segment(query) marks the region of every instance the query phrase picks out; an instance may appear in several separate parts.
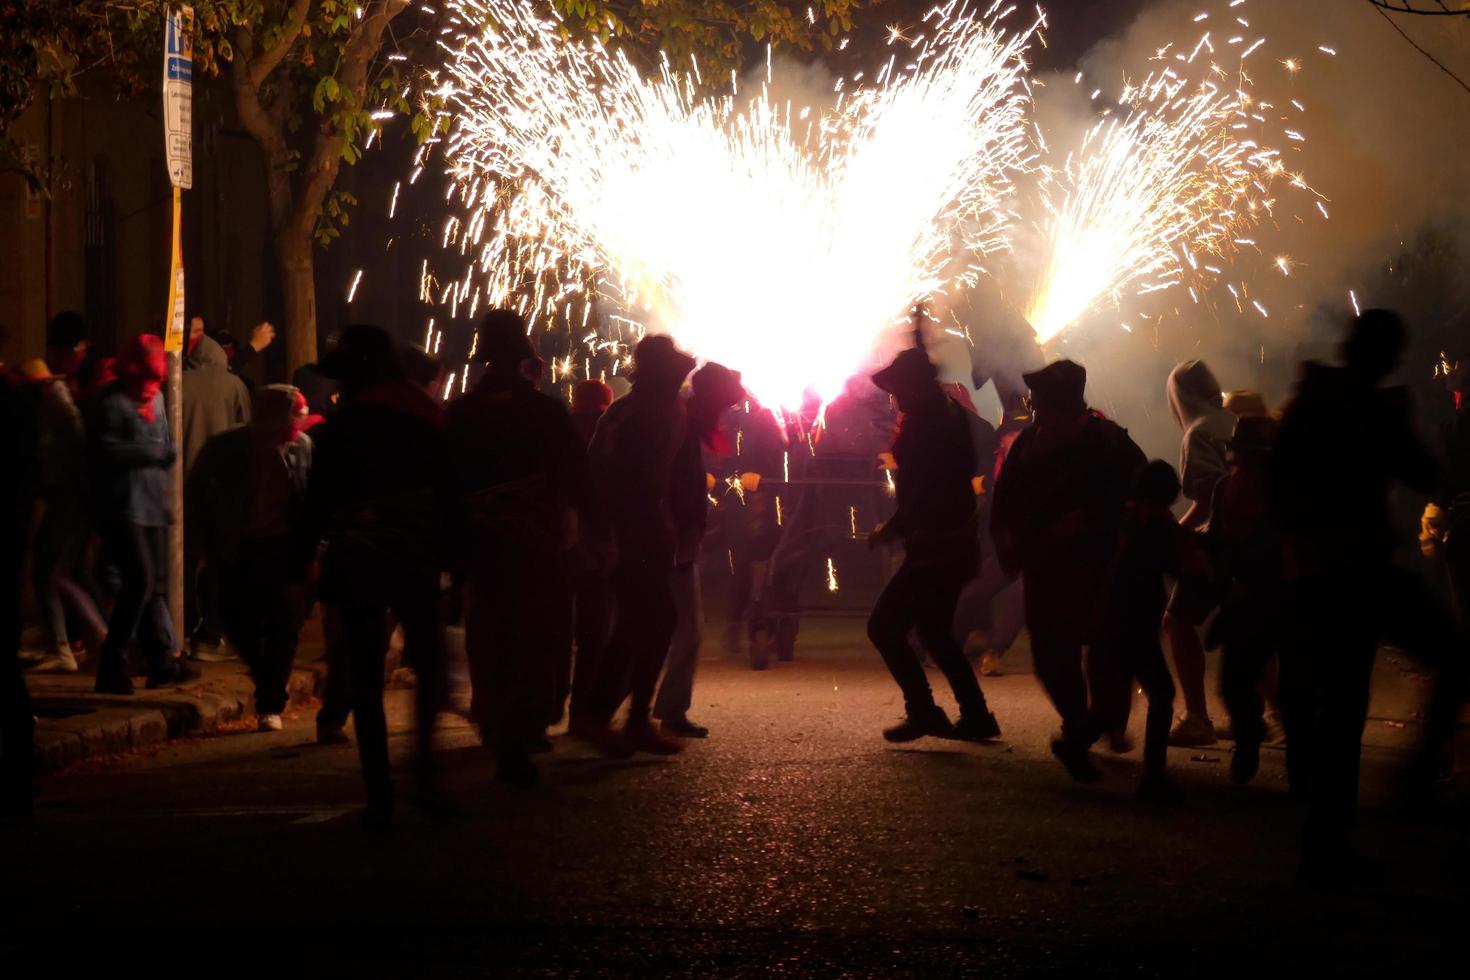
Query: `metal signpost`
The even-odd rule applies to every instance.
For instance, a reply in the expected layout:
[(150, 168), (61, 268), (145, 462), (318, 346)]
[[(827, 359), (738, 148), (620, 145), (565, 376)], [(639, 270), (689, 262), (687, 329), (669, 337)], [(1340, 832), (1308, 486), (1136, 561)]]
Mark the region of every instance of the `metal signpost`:
[(179, 453), (171, 472), (174, 518), (169, 537), (169, 584), (168, 599), (178, 639), (184, 642), (183, 561), (183, 519), (182, 394), (181, 377), (186, 333), (184, 283), (180, 228), (182, 191), (192, 186), (192, 49), (193, 9), (185, 5), (170, 10), (165, 29), (162, 92), (166, 162), (172, 189), (172, 232), (168, 300), (164, 340), (168, 358), (167, 401), (170, 427)]

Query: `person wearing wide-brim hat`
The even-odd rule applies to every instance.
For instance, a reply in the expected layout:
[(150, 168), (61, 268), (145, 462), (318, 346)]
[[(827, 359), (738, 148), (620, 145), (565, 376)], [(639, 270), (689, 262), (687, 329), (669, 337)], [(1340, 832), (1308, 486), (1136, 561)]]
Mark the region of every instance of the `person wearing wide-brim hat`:
[[(668, 755), (679, 751), (679, 744), (655, 731), (650, 719), (654, 692), (678, 618), (669, 582), (677, 548), (669, 508), (674, 457), (684, 435), (687, 422), (679, 400), (680, 387), (697, 362), (665, 335), (650, 335), (635, 346), (631, 392), (613, 403), (598, 424), (589, 449), (594, 481), (616, 554), (612, 576), (615, 627), (605, 646), (590, 695), (572, 719), (572, 732), (610, 756), (625, 755), (632, 750)], [(611, 729), (611, 719), (626, 698), (631, 701), (629, 713), (621, 732)]]
[(1024, 581), (1026, 618), (1037, 676), (1062, 719), (1062, 736), (1052, 748), (1076, 779), (1091, 781), (1100, 777), (1088, 759), (1088, 686), (1083, 673), (1082, 653), (1102, 576), (1113, 558), (1130, 488), (1147, 459), (1124, 429), (1088, 408), (1085, 398), (1086, 370), (1065, 358), (1024, 375), (1036, 421), (1015, 438), (997, 482), (990, 523), (999, 559), (1008, 572), (1021, 574)]
[[(893, 446), (897, 508), (892, 517), (872, 532), (869, 545), (903, 544), (905, 560), (878, 598), (867, 625), (868, 635), (903, 692), (906, 716), (882, 733), (889, 742), (908, 742), (927, 736), (978, 741), (999, 737), (1000, 729), (985, 700), (976, 677), (951, 629), (961, 589), (977, 570), (979, 556), (974, 488), (974, 447), (966, 414), (938, 385), (936, 369), (922, 348), (902, 350), (889, 365), (872, 376), (875, 385), (895, 398), (902, 418)], [(960, 720), (954, 725), (935, 701), (922, 666), (908, 639), (909, 631), (917, 631), (929, 653), (945, 675), (960, 708)]]

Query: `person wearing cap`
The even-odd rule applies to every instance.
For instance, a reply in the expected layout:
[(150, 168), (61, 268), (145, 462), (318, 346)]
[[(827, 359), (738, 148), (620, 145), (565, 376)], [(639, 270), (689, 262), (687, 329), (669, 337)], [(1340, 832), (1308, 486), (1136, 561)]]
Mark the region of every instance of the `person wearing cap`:
[[(106, 623), (84, 583), (87, 577), (81, 566), (88, 533), (86, 439), (82, 416), (65, 381), (54, 376), (45, 362), (37, 358), (22, 365), (20, 374), (36, 399), (40, 438), (38, 494), (44, 508), (33, 539), (32, 578), (36, 599), (41, 609), (50, 653), (36, 668), (44, 672), (76, 673), (78, 664), (71, 639), (83, 640), (95, 653), (106, 633)], [(86, 632), (86, 637), (68, 638), (68, 612)]]
[(670, 582), (676, 608), (676, 625), (653, 711), (663, 734), (680, 738), (705, 738), (709, 730), (688, 719), (701, 640), (702, 607), (697, 562), (708, 519), (708, 472), (704, 455), (728, 456), (732, 448), (721, 427), (724, 413), (746, 397), (739, 373), (711, 361), (694, 372), (685, 404), (686, 430), (674, 460), (670, 506), (677, 548)]
[(201, 450), (185, 486), (187, 512), (196, 528), (196, 548), (218, 570), (224, 630), (250, 671), (255, 687), (255, 703), (259, 731), (280, 731), (287, 700), (287, 686), (305, 613), (304, 586), (291, 557), (311, 468), (312, 442), (301, 430), (307, 407), (298, 390), (289, 385), (266, 385), (253, 392), (251, 423), (213, 436)]
[(167, 600), (168, 528), (173, 519), (170, 470), (178, 455), (169, 428), (162, 389), (168, 366), (161, 339), (147, 333), (134, 338), (119, 355), (116, 365), (117, 381), (100, 397), (92, 439), (100, 531), (107, 552), (122, 578), (101, 652), (95, 690), (102, 694), (133, 694), (133, 685), (127, 671), (127, 652), (135, 640), (147, 663), (149, 689), (197, 678), (198, 673), (174, 656), (179, 648)]
[(498, 781), (533, 787), (540, 779), (530, 755), (547, 748), (546, 729), (562, 712), (571, 642), (569, 561), (579, 525), (590, 521), (590, 482), (586, 450), (563, 401), (538, 391), (526, 366), (535, 359), (524, 319), (512, 310), (490, 310), (480, 323), (476, 353), (487, 369), (476, 387), (450, 405), (448, 432), (456, 493), (462, 500), (460, 541), (465, 584), (465, 640), (473, 686), (472, 713), (496, 761)]
[(1088, 688), (1082, 670), (1082, 653), (1101, 578), (1114, 556), (1129, 491), (1146, 458), (1124, 429), (1088, 408), (1084, 395), (1087, 374), (1082, 366), (1064, 358), (1025, 375), (1035, 422), (1018, 434), (1007, 453), (992, 505), (991, 532), (1003, 569), (1023, 577), (1026, 620), (1037, 677), (1062, 719), (1062, 734), (1051, 747), (1076, 778), (1096, 779), (1087, 749)]
[(1356, 818), (1359, 764), (1377, 645), (1385, 638), (1437, 673), (1420, 746), (1404, 782), (1415, 804), (1427, 804), (1440, 769), (1440, 755), (1454, 732), (1467, 681), (1464, 639), (1416, 574), (1395, 565), (1396, 535), (1388, 495), (1395, 483), (1427, 495), (1436, 489), (1439, 464), (1418, 437), (1407, 388), (1383, 386), (1400, 362), (1409, 337), (1401, 317), (1390, 311), (1370, 308), (1351, 321), (1342, 348), (1342, 367), (1308, 362), (1283, 416), (1270, 471), (1271, 498), (1284, 528), (1299, 596), (1299, 626), (1304, 642), (1283, 659), (1283, 700), (1291, 704), (1311, 693), (1302, 710), (1309, 719), (1309, 811), (1303, 834), (1302, 879), (1331, 886), (1344, 886), (1372, 875), (1375, 866), (1351, 848), (1351, 830)]
[[(452, 500), (445, 413), (438, 403), (404, 378), (394, 342), (381, 327), (359, 323), (346, 327), (319, 365), (320, 373), (342, 385), (339, 411), (313, 431), (313, 460), (294, 560), (298, 576), (316, 561), (318, 597), (340, 628), (338, 642), (329, 645), (329, 684), (346, 669), (367, 800), (364, 824), (381, 829), (391, 824), (395, 794), (389, 766), (387, 727), (382, 698), (391, 611), (403, 630), (405, 659), (416, 671), (417, 744), (414, 765), (420, 806), (440, 807), (433, 753), (433, 733), (438, 713), (446, 702), (440, 580), (450, 561)], [(339, 741), (331, 727), (346, 719), (318, 717), (318, 733), (322, 741)]]
[[(613, 402), (597, 426), (589, 451), (594, 481), (615, 553), (612, 575), (614, 627), (602, 655), (584, 713), (572, 718), (572, 733), (590, 742), (604, 754), (615, 757), (638, 751), (667, 755), (679, 752), (681, 744), (660, 734), (650, 721), (653, 696), (675, 630), (677, 613), (669, 582), (678, 550), (671, 512), (673, 462), (687, 429), (679, 394), (685, 378), (695, 366), (695, 359), (681, 350), (665, 334), (643, 337), (635, 348), (632, 387), (628, 395)], [(612, 718), (626, 699), (630, 709), (620, 732), (612, 728)]]
[[(1207, 539), (1211, 562), (1222, 589), (1221, 608), (1206, 636), (1207, 646), (1222, 648), (1220, 689), (1230, 720), (1235, 747), (1231, 762), (1231, 777), (1236, 783), (1248, 783), (1258, 771), (1260, 747), (1267, 732), (1260, 689), (1268, 664), (1280, 654), (1291, 634), (1282, 531), (1271, 508), (1268, 480), (1272, 451), (1278, 428), (1277, 420), (1262, 414), (1240, 418), (1228, 445), (1230, 471), (1215, 487)], [(1299, 720), (1288, 705), (1282, 720), (1288, 725), (1287, 766), (1289, 780), (1300, 790), (1306, 785), (1300, 751), (1305, 745), (1290, 726)]]
[[(902, 564), (877, 599), (867, 625), (868, 634), (904, 695), (905, 717), (882, 733), (888, 742), (903, 743), (929, 736), (980, 741), (999, 737), (1000, 730), (952, 628), (959, 593), (978, 569), (979, 543), (973, 477), (975, 470), (974, 446), (965, 412), (939, 387), (935, 367), (921, 348), (910, 348), (872, 377), (876, 386), (894, 397), (902, 417), (891, 451), (895, 464), (896, 509), (891, 518), (872, 532), (869, 545), (898, 544), (905, 550)], [(948, 682), (960, 709), (959, 721), (953, 724), (935, 701), (924, 670), (909, 641), (909, 632), (915, 630)]]

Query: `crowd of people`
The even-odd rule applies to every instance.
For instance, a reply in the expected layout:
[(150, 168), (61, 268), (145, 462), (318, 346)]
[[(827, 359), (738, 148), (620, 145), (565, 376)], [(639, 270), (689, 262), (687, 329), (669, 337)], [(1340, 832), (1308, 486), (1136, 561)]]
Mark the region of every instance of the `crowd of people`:
[[(462, 620), (473, 692), (468, 712), (505, 783), (534, 786), (555, 724), (609, 757), (673, 753), (709, 731), (690, 717), (702, 618), (698, 560), (709, 521), (716, 457), (771, 457), (730, 483), (749, 506), (741, 535), (727, 539), (733, 582), (732, 640), (791, 656), (796, 586), (771, 570), (792, 537), (774, 534), (758, 485), (790, 433), (776, 426), (731, 435), (731, 408), (750, 402), (737, 372), (693, 357), (659, 334), (637, 343), (627, 394), (584, 380), (566, 401), (542, 391), (542, 365), (518, 313), (496, 309), (478, 324), (479, 382), (446, 403), (442, 363), (371, 325), (348, 326), (290, 386), (242, 379), (242, 359), (191, 322), (177, 440), (164, 411), (162, 341), (145, 333), (109, 362), (86, 358), (80, 322), (59, 317), (47, 360), (28, 363), (3, 386), (6, 459), (29, 461), (6, 477), (6, 646), (16, 647), (26, 543), (48, 648), (34, 670), (71, 672), (95, 654), (98, 692), (127, 696), (140, 671), (151, 688), (187, 681), (224, 636), (250, 669), (261, 730), (279, 730), (299, 634), (312, 606), (320, 604), (329, 670), (317, 738), (342, 743), (352, 715), (372, 826), (388, 826), (395, 808), (383, 698), (385, 661), (395, 629), (416, 679), (415, 803), (435, 813), (445, 808), (432, 745), (437, 716), (449, 707), (445, 624)], [(919, 342), (871, 378), (898, 410), (885, 460), (894, 487), (893, 513), (867, 536), (871, 545), (900, 555), (872, 610), (867, 634), (902, 692), (905, 716), (882, 734), (891, 743), (933, 737), (987, 742), (1002, 734), (971, 662), (1005, 631), (992, 600), (1011, 594), (1028, 629), (1036, 676), (1062, 722), (1051, 751), (1076, 781), (1096, 782), (1095, 743), (1124, 753), (1135, 681), (1147, 699), (1140, 801), (1164, 808), (1182, 795), (1166, 774), (1167, 745), (1209, 745), (1218, 737), (1206, 703), (1205, 649), (1222, 648), (1221, 691), (1235, 744), (1231, 778), (1248, 783), (1268, 738), (1284, 736), (1291, 789), (1309, 800), (1302, 873), (1333, 881), (1369, 871), (1349, 847), (1371, 670), (1379, 641), (1397, 644), (1436, 671), (1425, 736), (1405, 784), (1418, 797), (1431, 792), (1470, 679), (1463, 622), (1470, 576), (1470, 429), (1462, 411), (1446, 467), (1418, 440), (1404, 390), (1383, 386), (1405, 350), (1406, 330), (1395, 314), (1370, 310), (1350, 323), (1340, 367), (1308, 363), (1293, 399), (1275, 416), (1253, 392), (1226, 393), (1201, 361), (1173, 371), (1166, 394), (1183, 436), (1180, 467), (1147, 458), (1123, 428), (1086, 404), (1086, 370), (1063, 359), (1023, 376), (1029, 395), (1007, 401), (1000, 430), (980, 418), (965, 388), (945, 385)], [(1396, 564), (1388, 495), (1395, 482), (1431, 497), (1421, 545), (1447, 562), (1460, 600), (1453, 614)], [(18, 660), (6, 651), (1, 706), (7, 808), (30, 807), (30, 711)], [(173, 465), (183, 454), (187, 636), (176, 637), (164, 579)], [(921, 656), (940, 669), (960, 710), (953, 722), (935, 700)], [(984, 650), (966, 649), (982, 608)], [(261, 328), (242, 349), (258, 354), (272, 337)]]

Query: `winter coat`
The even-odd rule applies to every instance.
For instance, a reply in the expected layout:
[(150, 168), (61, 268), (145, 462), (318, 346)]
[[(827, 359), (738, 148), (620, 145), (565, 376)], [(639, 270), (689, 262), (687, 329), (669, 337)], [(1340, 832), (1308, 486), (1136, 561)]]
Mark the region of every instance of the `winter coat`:
[(975, 452), (968, 413), (935, 388), (934, 397), (917, 410), (905, 414), (891, 449), (897, 468), (895, 475), (896, 510), (883, 529), (904, 542), (907, 561), (914, 562), (946, 558), (973, 562), (977, 558), (976, 505), (972, 479), (976, 471)]
[(185, 362), (182, 380), (182, 441), (185, 476), (190, 473), (201, 451), (209, 440), (220, 433), (247, 423), (250, 418), (250, 394), (241, 379), (230, 372), (226, 355), (217, 342), (207, 336), (201, 336)]
[(1172, 414), (1183, 433), (1179, 471), (1183, 494), (1188, 499), (1209, 507), (1215, 484), (1228, 473), (1226, 449), (1235, 427), (1236, 417), (1222, 406), (1223, 396), (1218, 382), (1203, 361), (1191, 360), (1178, 365), (1169, 375), (1166, 390)]
[(101, 520), (122, 521), (149, 527), (167, 526), (172, 520), (170, 468), (178, 455), (169, 431), (168, 417), (162, 392), (154, 396), (152, 421), (144, 420), (137, 404), (119, 382), (109, 387), (99, 401), (95, 423), (91, 433), (93, 489)]
[(563, 402), (538, 391), (520, 377), (503, 383), (488, 377), (473, 390), (450, 405), (448, 434), (455, 491), (465, 503), (458, 517), (462, 524), (454, 542), (464, 550), (463, 561), (472, 570), (491, 562), (498, 567), (520, 555), (553, 560), (567, 545), (565, 530), (568, 511), (575, 511), (583, 524), (591, 522), (592, 491), (587, 452)]
[(302, 570), (323, 541), (319, 593), (324, 602), (339, 603), (353, 599), (386, 600), (410, 590), (420, 594), (438, 589), (440, 573), (448, 566), (448, 540), (453, 517), (444, 411), (423, 392), (403, 381), (372, 385), (313, 431), (313, 467), (306, 497), (296, 561)]
[(294, 534), (300, 522), (312, 464), (313, 444), (309, 437), (300, 434), (273, 454), (260, 451), (254, 431), (247, 425), (219, 434), (206, 443), (185, 483), (186, 547), (190, 554), (227, 564), (237, 559), (247, 536), (246, 524), (257, 483), (257, 465), (271, 455), (284, 468), (289, 491), (285, 524), (288, 534)]
[(687, 427), (681, 403), (676, 394), (656, 389), (652, 392), (635, 384), (631, 393), (613, 403), (600, 420), (589, 449), (594, 482), (599, 495), (600, 509), (610, 524), (620, 552), (636, 552), (658, 562), (673, 562), (674, 533), (670, 502), (673, 463)]
[(1435, 489), (1439, 465), (1415, 431), (1407, 388), (1378, 388), (1360, 380), (1347, 369), (1308, 362), (1294, 396), (1285, 409), (1270, 472), (1271, 497), (1301, 571), (1305, 574), (1364, 563), (1382, 563), (1390, 560), (1397, 538), (1390, 515), (1389, 492), (1396, 481), (1426, 495)]
[(86, 498), (86, 435), (81, 412), (73, 400), (69, 387), (63, 380), (51, 380), (40, 387), (38, 400), (39, 446), (39, 493), (52, 502), (64, 500), (80, 503)]

